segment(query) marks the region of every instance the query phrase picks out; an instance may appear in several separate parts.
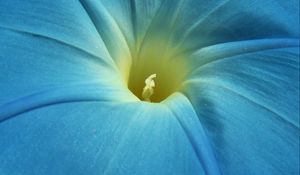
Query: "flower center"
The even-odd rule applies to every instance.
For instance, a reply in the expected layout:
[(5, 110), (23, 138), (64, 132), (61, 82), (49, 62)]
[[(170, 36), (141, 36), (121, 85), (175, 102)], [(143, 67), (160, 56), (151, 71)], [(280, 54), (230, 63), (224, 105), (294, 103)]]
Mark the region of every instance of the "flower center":
[(176, 56), (176, 51), (171, 45), (168, 41), (164, 41), (160, 39), (153, 39), (140, 44), (140, 48), (137, 49), (136, 53), (133, 54), (128, 83), (128, 88), (140, 99), (144, 101), (160, 102), (167, 98), (168, 96), (177, 91), (180, 90), (181, 83), (187, 72), (185, 60), (184, 56)]

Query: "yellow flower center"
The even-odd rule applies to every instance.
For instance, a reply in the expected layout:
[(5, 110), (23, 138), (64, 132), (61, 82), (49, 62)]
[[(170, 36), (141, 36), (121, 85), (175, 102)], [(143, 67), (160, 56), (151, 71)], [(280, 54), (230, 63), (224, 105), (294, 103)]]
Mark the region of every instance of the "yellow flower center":
[[(137, 51), (133, 54), (132, 59), (132, 64), (131, 64), (128, 82), (128, 87), (131, 91), (134, 94), (141, 100), (155, 102), (160, 102), (176, 91), (180, 90), (181, 83), (187, 72), (186, 66), (186, 58), (182, 55), (178, 56), (178, 51), (176, 54), (176, 50), (169, 41), (160, 39), (152, 39), (145, 42), (141, 42), (138, 46)], [(153, 74), (157, 74), (154, 77)]]

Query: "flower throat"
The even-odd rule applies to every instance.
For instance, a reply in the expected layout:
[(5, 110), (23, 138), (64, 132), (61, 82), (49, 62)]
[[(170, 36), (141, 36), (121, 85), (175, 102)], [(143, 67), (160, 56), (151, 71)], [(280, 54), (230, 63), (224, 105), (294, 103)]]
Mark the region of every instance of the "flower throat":
[(151, 102), (161, 102), (173, 93), (180, 90), (181, 83), (187, 72), (185, 60), (187, 59), (183, 56), (176, 56), (176, 49), (172, 48), (168, 42), (160, 39), (153, 39), (144, 42), (133, 56), (130, 71), (128, 82), (128, 87), (131, 91), (134, 94), (141, 100)]

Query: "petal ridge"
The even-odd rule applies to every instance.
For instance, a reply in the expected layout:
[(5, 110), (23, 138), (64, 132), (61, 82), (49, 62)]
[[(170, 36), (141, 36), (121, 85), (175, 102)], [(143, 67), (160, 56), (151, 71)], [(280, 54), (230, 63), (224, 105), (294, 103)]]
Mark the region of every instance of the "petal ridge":
[[(206, 47), (202, 48), (198, 50), (190, 56), (191, 62), (197, 62), (198, 63), (192, 66), (195, 66), (189, 74), (191, 75), (199, 70), (204, 66), (220, 60), (223, 59), (228, 58), (232, 58), (235, 56), (242, 55), (269, 50), (285, 48), (299, 47), (299, 39), (263, 39), (259, 40), (253, 40), (234, 42), (224, 43)], [(245, 48), (241, 49), (241, 45), (245, 46), (243, 47)]]
[[(131, 96), (129, 92), (123, 91), (109, 87), (101, 87), (101, 84), (92, 84), (88, 85), (86, 84), (84, 85), (70, 86), (51, 88), (21, 97), (10, 102), (4, 104), (0, 106), (0, 123), (6, 120), (14, 117), (22, 113), (30, 111), (39, 108), (56, 104), (65, 103), (87, 101), (120, 101), (128, 99), (124, 101), (135, 101), (133, 95)], [(102, 91), (106, 92), (110, 92), (103, 95)], [(108, 94), (112, 93), (114, 96)]]
[(75, 49), (79, 51), (83, 52), (92, 57), (96, 58), (100, 61), (116, 69), (116, 68), (113, 62), (109, 61), (108, 63), (107, 59), (104, 59), (98, 55), (97, 55), (82, 48), (78, 47), (77, 46), (55, 38), (40, 34), (31, 32), (29, 31), (15, 29), (6, 27), (0, 26), (0, 29), (25, 35), (32, 35), (36, 37), (39, 37), (44, 39), (51, 40), (53, 41), (61, 44)]
[[(206, 174), (215, 175), (220, 175), (221, 173), (219, 167), (208, 138), (203, 127), (200, 122), (198, 117), (192, 106), (191, 102), (189, 100), (184, 94), (178, 92), (174, 94), (164, 102), (169, 111), (175, 116), (176, 120), (179, 124), (186, 135), (192, 146), (199, 160), (203, 165)], [(185, 110), (184, 116), (178, 114), (176, 110), (182, 111)], [(187, 111), (189, 111), (189, 115), (185, 115)], [(172, 99), (179, 97), (181, 99)], [(182, 106), (183, 103), (188, 105)], [(181, 100), (179, 101), (176, 103), (177, 100)]]

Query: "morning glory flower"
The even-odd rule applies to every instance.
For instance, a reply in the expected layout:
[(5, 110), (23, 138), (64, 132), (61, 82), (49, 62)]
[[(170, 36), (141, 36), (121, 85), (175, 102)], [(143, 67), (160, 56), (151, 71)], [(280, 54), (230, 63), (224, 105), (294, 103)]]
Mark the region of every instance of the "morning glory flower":
[(63, 175), (136, 174), (161, 175), (174, 174), (183, 175), (204, 174), (215, 175), (268, 174), (272, 175), (299, 174), (299, 0), (279, 0), (214, 0), (73, 0), (2, 0), (0, 4), (0, 174), (19, 175)]

